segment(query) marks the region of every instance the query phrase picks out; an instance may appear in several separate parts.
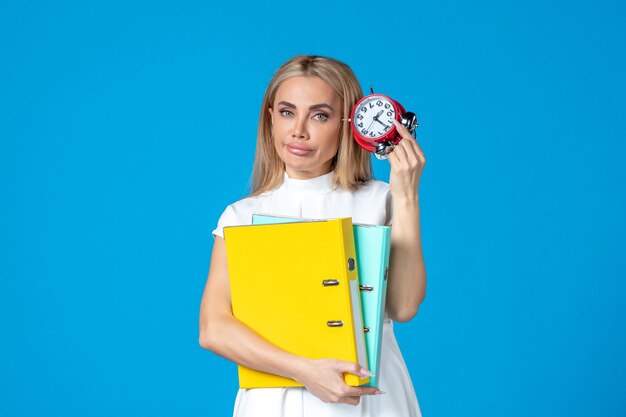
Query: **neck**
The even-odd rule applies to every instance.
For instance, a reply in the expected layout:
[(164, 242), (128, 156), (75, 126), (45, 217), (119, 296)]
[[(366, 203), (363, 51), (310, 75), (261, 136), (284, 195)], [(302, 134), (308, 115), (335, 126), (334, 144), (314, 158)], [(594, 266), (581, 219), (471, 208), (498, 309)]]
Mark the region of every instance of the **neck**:
[(331, 171), (330, 167), (324, 169), (307, 171), (303, 170), (295, 170), (287, 166), (286, 165), (285, 171), (290, 178), (295, 179), (310, 179), (318, 177), (322, 175), (330, 173)]

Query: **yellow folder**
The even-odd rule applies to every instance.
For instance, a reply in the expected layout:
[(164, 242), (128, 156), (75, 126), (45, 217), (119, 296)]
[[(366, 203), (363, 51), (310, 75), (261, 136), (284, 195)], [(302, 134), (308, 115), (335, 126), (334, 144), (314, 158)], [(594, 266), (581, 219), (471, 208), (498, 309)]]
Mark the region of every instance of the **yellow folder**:
[[(359, 363), (363, 368), (368, 368), (359, 292), (358, 275), (351, 217), (313, 222), (224, 227), (233, 315), (271, 343), (289, 352), (314, 359), (321, 358), (332, 358)], [(303, 386), (297, 381), (239, 366), (240, 388)], [(346, 374), (344, 378), (347, 384), (355, 386), (367, 383), (370, 379)]]

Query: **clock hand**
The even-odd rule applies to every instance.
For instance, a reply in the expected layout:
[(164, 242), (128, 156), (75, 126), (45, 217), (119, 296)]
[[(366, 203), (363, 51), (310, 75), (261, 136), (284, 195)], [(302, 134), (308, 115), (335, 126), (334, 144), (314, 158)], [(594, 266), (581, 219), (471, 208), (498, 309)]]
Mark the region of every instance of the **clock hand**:
[(388, 128), (389, 126), (382, 122), (381, 122), (378, 118), (374, 120), (381, 124), (385, 127)]
[[(378, 112), (373, 118), (372, 124), (370, 124), (370, 128), (374, 122), (377, 122), (381, 124), (386, 127), (388, 126), (386, 125), (379, 120), (379, 116), (385, 111), (382, 110)], [(369, 132), (369, 128), (368, 126), (368, 130)]]
[(376, 120), (375, 119), (373, 120), (372, 121), (368, 127), (367, 130), (369, 132), (372, 125)]

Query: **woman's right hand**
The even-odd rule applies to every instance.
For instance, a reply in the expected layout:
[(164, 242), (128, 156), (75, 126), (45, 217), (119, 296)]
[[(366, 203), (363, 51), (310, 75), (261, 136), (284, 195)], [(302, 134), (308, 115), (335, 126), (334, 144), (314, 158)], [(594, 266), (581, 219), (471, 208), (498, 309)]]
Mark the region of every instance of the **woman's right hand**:
[(358, 364), (350, 362), (333, 359), (305, 359), (295, 379), (306, 387), (310, 392), (321, 400), (326, 403), (343, 403), (355, 406), (359, 404), (361, 395), (376, 395), (382, 393), (379, 389), (375, 387), (350, 386), (344, 382), (344, 374), (351, 374), (362, 377), (370, 375), (368, 371), (364, 369)]

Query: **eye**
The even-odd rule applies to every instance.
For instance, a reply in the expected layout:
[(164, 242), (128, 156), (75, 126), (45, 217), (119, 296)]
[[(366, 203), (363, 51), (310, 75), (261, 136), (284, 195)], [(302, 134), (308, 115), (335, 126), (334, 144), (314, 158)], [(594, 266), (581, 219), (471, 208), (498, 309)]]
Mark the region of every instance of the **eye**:
[(315, 114), (313, 117), (315, 120), (324, 121), (328, 120), (328, 115), (327, 115), (323, 113), (317, 113), (319, 114)]
[(289, 117), (293, 115), (293, 113), (289, 110), (284, 109), (279, 111), (279, 113), (284, 117)]

